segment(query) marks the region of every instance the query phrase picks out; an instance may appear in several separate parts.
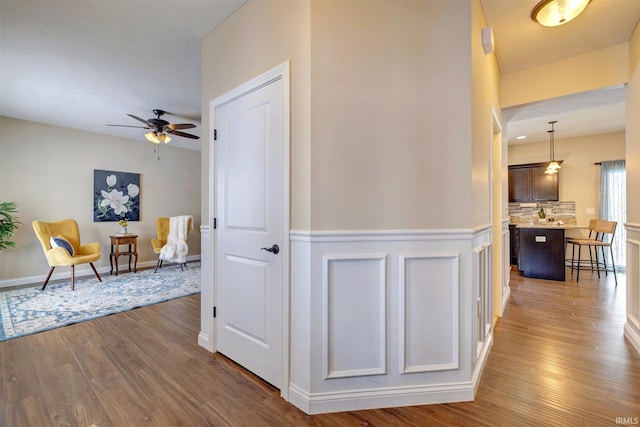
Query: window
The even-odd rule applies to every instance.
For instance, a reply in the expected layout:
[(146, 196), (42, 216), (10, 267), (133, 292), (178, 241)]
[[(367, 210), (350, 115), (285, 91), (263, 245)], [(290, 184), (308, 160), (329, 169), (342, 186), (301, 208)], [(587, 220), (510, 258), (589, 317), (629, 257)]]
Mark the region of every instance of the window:
[[(600, 173), (600, 218), (603, 219), (617, 222), (616, 231), (612, 247), (617, 270), (621, 271), (625, 271), (626, 267), (626, 232), (624, 226), (626, 219), (626, 183), (625, 160), (616, 160), (614, 161), (602, 161)], [(608, 252), (605, 252), (607, 259), (607, 263), (611, 262)]]

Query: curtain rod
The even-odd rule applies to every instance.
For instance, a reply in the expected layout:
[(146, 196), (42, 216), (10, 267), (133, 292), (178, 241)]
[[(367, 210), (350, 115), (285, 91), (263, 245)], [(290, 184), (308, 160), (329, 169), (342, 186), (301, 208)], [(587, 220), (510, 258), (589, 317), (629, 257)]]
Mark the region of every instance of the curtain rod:
[[(602, 166), (601, 165), (602, 162), (595, 162), (594, 165), (598, 166)], [(619, 160), (611, 160), (614, 161), (625, 161), (625, 159), (621, 159)]]

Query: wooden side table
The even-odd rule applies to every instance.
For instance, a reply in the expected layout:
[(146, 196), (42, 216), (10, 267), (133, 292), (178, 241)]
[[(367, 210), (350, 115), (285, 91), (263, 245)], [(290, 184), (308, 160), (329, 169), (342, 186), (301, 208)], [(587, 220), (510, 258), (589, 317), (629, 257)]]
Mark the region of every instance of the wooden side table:
[[(137, 262), (138, 258), (137, 247), (137, 241), (138, 235), (130, 234), (124, 234), (120, 235), (110, 235), (111, 243), (110, 263), (111, 267), (110, 274), (113, 274), (114, 261), (115, 259), (115, 275), (117, 276), (119, 272), (118, 267), (118, 257), (122, 255), (129, 256), (129, 272), (132, 272), (131, 266), (132, 256), (135, 257), (134, 266), (134, 272), (137, 272)], [(120, 245), (128, 245), (128, 249), (125, 251), (120, 251)]]

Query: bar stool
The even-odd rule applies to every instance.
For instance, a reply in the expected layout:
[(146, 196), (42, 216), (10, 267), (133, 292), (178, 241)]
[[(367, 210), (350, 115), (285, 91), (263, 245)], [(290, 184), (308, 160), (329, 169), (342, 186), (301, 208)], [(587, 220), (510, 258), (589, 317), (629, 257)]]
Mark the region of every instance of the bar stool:
[[(572, 237), (568, 237), (564, 240), (566, 245), (572, 245), (572, 252), (571, 257), (565, 259), (567, 266), (571, 268), (572, 272), (577, 268), (574, 267), (575, 253), (575, 246), (579, 243), (586, 245), (586, 241), (595, 241), (598, 236), (595, 230), (597, 223), (598, 219), (590, 219), (588, 229), (589, 233), (587, 238)], [(583, 266), (582, 269), (589, 269), (593, 272), (593, 260), (591, 247), (589, 251), (590, 265), (588, 266)]]
[[(601, 270), (607, 275), (609, 270), (613, 272), (616, 286), (617, 286), (617, 278), (612, 248), (612, 244), (618, 222), (603, 220), (591, 220), (589, 226), (589, 238), (570, 238), (566, 239), (566, 245), (573, 244), (570, 268), (577, 271), (576, 281), (579, 282), (579, 278), (581, 267), (581, 250), (583, 246), (587, 246), (589, 251), (590, 265), (591, 271), (596, 270), (599, 278)], [(605, 247), (609, 248), (611, 259), (611, 270), (608, 269), (605, 253)], [(578, 248), (577, 267), (576, 264), (575, 249), (576, 245)], [(602, 261), (599, 260), (598, 247), (602, 257)], [(595, 263), (593, 259), (592, 248), (595, 254)]]

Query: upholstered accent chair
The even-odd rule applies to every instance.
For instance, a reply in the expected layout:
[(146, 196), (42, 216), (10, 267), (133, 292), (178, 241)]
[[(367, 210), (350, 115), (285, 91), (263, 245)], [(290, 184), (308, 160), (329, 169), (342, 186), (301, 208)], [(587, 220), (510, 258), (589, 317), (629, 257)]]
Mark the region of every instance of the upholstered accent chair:
[(72, 290), (75, 290), (75, 266), (80, 264), (89, 263), (99, 281), (102, 281), (93, 263), (101, 258), (100, 246), (98, 242), (91, 243), (82, 245), (78, 226), (76, 221), (72, 219), (65, 219), (60, 221), (50, 222), (39, 221), (37, 220), (32, 222), (33, 228), (37, 237), (41, 244), (50, 269), (42, 288), (44, 290), (55, 268), (59, 266), (71, 266), (71, 280)]
[[(156, 221), (156, 238), (151, 238), (151, 243), (155, 254), (159, 256), (163, 248), (167, 243), (169, 233), (170, 225), (170, 217), (159, 217)], [(158, 257), (157, 263), (154, 271), (155, 273), (159, 267), (161, 269), (163, 261)], [(188, 225), (187, 230), (192, 230), (192, 221), (191, 217), (188, 221)], [(188, 234), (185, 238), (185, 243), (188, 242)], [(181, 269), (183, 269), (184, 263), (181, 264)]]

